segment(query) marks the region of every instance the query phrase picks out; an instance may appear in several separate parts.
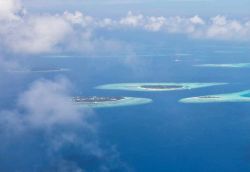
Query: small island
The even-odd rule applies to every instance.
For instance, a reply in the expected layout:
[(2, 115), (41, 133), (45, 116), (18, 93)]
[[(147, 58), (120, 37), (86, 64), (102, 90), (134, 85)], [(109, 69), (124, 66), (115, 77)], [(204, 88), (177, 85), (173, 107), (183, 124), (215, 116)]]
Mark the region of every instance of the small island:
[(201, 96), (198, 98), (211, 99), (217, 99), (221, 97), (217, 96)]
[(55, 67), (45, 68), (38, 67), (34, 68), (28, 69), (30, 72), (38, 72), (39, 74), (39, 72), (43, 73), (52, 72), (60, 72), (69, 71), (69, 69), (63, 68), (59, 68)]
[(76, 96), (78, 97), (73, 97), (73, 101), (76, 103), (98, 103), (103, 102), (118, 101), (124, 99), (124, 97), (99, 97), (95, 96), (91, 97), (84, 97)]
[(117, 84), (111, 84), (103, 85), (96, 87), (97, 89), (114, 90), (119, 90), (138, 91), (161, 91), (169, 91), (180, 90), (193, 89), (207, 87), (212, 86), (223, 85), (228, 83), (119, 83)]
[(98, 108), (111, 107), (124, 106), (128, 106), (144, 104), (151, 103), (152, 101), (151, 99), (145, 98), (127, 97), (116, 96), (108, 97), (101, 97), (95, 96), (87, 97), (77, 96), (72, 98), (73, 103), (77, 104), (75, 105), (80, 105), (84, 107), (93, 108)]
[(69, 69), (63, 68), (52, 67), (48, 68), (37, 67), (33, 67), (31, 68), (23, 68), (19, 69), (11, 70), (8, 72), (19, 73), (44, 73), (59, 72), (65, 72), (69, 71)]
[(246, 90), (246, 91), (237, 92), (233, 93), (222, 94), (212, 95), (202, 96), (186, 98), (180, 100), (181, 103), (215, 103), (236, 102), (250, 102), (250, 90)]
[(250, 67), (250, 63), (229, 63), (227, 64), (206, 64), (194, 65), (197, 67), (204, 67), (219, 68), (245, 68)]
[(173, 89), (179, 89), (184, 87), (180, 85), (142, 85), (141, 88), (154, 90), (158, 90)]

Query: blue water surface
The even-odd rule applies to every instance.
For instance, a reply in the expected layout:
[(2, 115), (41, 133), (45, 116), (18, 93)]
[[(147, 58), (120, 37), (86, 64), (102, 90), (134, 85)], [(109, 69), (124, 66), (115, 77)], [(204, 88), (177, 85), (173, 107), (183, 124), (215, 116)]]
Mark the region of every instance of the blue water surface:
[[(27, 89), (31, 82), (39, 78), (53, 79), (60, 76), (66, 76), (74, 84), (73, 95), (98, 96), (126, 96), (152, 98), (153, 103), (139, 106), (119, 107), (93, 110), (98, 119), (100, 140), (104, 144), (115, 145), (121, 159), (135, 171), (140, 172), (243, 172), (250, 171), (250, 103), (180, 104), (179, 99), (188, 97), (235, 92), (250, 89), (249, 68), (199, 68), (192, 65), (207, 63), (250, 63), (250, 49), (247, 43), (232, 43), (200, 41), (175, 39), (171, 41), (153, 40), (149, 37), (141, 41), (133, 40), (134, 38), (127, 40), (137, 44), (133, 50), (133, 56), (125, 51), (114, 54), (110, 57), (91, 57), (74, 54), (69, 58), (52, 58), (41, 56), (32, 58), (28, 61), (24, 60), (21, 63), (27, 66), (57, 66), (70, 69), (70, 72), (59, 73), (7, 74), (1, 77), (12, 77), (12, 81), (1, 82), (0, 87), (6, 89), (1, 93), (0, 104), (1, 109), (11, 108), (21, 91)], [(98, 85), (122, 82), (228, 82), (228, 85), (217, 86), (198, 89), (166, 92), (139, 92), (103, 90), (92, 89)], [(6, 85), (13, 85), (12, 88)]]

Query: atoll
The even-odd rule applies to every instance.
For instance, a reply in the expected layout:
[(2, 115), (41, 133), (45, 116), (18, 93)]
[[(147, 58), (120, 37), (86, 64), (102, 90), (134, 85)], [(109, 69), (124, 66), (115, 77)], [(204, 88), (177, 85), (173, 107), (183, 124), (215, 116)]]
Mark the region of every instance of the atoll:
[(186, 98), (180, 100), (181, 103), (211, 103), (228, 102), (250, 102), (250, 90), (245, 90), (247, 91), (235, 92), (236, 93), (220, 94), (210, 95), (194, 97)]
[(120, 90), (137, 91), (168, 91), (179, 90), (192, 89), (206, 87), (227, 84), (225, 83), (120, 83), (116, 84), (111, 84), (103, 85), (96, 87), (97, 89), (116, 90)]

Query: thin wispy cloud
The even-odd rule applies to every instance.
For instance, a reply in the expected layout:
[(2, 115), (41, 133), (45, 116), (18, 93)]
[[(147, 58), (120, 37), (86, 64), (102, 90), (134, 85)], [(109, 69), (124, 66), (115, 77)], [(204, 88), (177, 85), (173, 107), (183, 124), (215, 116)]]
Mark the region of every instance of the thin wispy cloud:
[[(71, 85), (70, 81), (65, 78), (61, 78), (54, 80), (39, 80), (32, 83), (30, 87), (20, 95), (15, 109), (0, 110), (0, 137), (1, 141), (0, 150), (0, 155), (13, 154), (17, 156), (8, 156), (3, 159), (5, 163), (1, 163), (1, 168), (10, 171), (44, 171), (51, 172), (55, 171), (62, 172), (66, 171), (79, 172), (87, 171), (91, 169), (97, 171), (103, 172), (115, 170), (122, 171), (130, 171), (126, 164), (119, 159), (119, 155), (114, 148), (103, 148), (99, 142), (98, 131), (97, 125), (94, 122), (94, 115), (92, 111), (73, 105), (70, 99), (70, 91)], [(13, 166), (8, 166), (15, 161), (19, 161)], [(42, 145), (37, 149), (35, 145)], [(89, 160), (96, 165), (89, 164)], [(37, 159), (32, 159), (32, 157), (40, 157)], [(29, 146), (29, 150), (25, 149)], [(4, 158), (0, 156), (0, 159)], [(20, 160), (18, 157), (22, 157)]]

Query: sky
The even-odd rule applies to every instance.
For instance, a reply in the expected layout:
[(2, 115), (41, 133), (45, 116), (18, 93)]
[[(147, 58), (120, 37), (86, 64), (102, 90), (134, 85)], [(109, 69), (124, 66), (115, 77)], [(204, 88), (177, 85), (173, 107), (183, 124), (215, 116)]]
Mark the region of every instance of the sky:
[(247, 0), (233, 1), (235, 0), (143, 0), (145, 1), (139, 0), (108, 0), (104, 1), (92, 0), (94, 1), (86, 0), (73, 0), (69, 1), (67, 0), (57, 1), (43, 0), (45, 1), (37, 0), (30, 0), (24, 2), (28, 9), (35, 11), (44, 11), (44, 9), (54, 11), (61, 11), (66, 9), (71, 10), (81, 10), (89, 14), (96, 16), (100, 16), (104, 15), (109, 16), (119, 16), (124, 15), (128, 11), (132, 10), (132, 11), (144, 13), (150, 15), (162, 15), (166, 16), (173, 15), (183, 15), (187, 16), (194, 15), (208, 16), (221, 14), (220, 15), (243, 17), (248, 17), (249, 11), (250, 2)]

